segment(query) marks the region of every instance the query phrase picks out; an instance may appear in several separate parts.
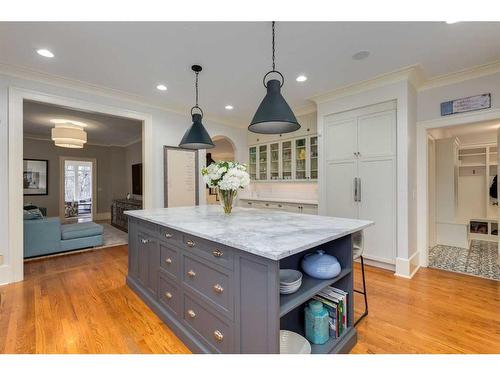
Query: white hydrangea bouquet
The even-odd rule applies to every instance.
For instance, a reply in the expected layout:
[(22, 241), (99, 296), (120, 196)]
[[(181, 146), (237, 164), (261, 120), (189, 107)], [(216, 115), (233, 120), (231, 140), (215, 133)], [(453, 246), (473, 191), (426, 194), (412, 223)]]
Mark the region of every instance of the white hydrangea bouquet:
[(247, 168), (246, 165), (231, 161), (220, 161), (211, 164), (202, 170), (203, 181), (211, 188), (217, 188), (217, 192), (219, 197), (220, 202), (223, 207), (225, 214), (230, 214), (232, 209), (233, 201), (237, 194), (238, 190), (244, 188), (250, 184), (250, 175), (246, 172)]

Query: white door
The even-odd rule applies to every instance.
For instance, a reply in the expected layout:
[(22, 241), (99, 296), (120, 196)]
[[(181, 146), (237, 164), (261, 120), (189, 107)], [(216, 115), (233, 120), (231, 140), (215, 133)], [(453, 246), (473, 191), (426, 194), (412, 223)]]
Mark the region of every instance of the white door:
[(361, 183), (359, 209), (359, 218), (375, 221), (375, 225), (364, 230), (365, 239), (364, 246), (364, 255), (366, 258), (389, 263), (394, 263), (396, 255), (396, 219), (395, 162), (394, 158), (384, 158), (364, 160), (359, 160), (359, 176)]
[(343, 162), (328, 162), (326, 168), (326, 187), (327, 191), (326, 196), (326, 215), (331, 216), (349, 218), (358, 218), (358, 209), (357, 204), (354, 200), (354, 178), (357, 177), (357, 160), (350, 160)]
[(354, 158), (358, 148), (357, 145), (357, 133), (356, 118), (337, 121), (329, 121), (327, 117), (325, 120), (325, 151), (326, 161), (337, 160), (345, 160)]
[(386, 156), (393, 156), (396, 152), (396, 111), (387, 111), (358, 117), (358, 148), (359, 156), (364, 158)]

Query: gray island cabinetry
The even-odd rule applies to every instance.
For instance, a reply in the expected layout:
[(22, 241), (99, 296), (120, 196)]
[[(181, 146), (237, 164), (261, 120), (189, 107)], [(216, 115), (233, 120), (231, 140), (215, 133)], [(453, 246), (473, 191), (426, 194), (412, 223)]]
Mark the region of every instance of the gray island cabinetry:
[[(192, 351), (198, 353), (279, 353), (279, 331), (284, 328), (304, 335), (304, 306), (313, 296), (327, 285), (333, 285), (348, 292), (348, 327), (339, 339), (331, 339), (323, 345), (312, 345), (312, 353), (348, 353), (356, 342), (356, 332), (353, 326), (353, 283), (351, 234), (373, 224), (368, 221), (326, 217), (260, 209), (235, 208), (231, 215), (224, 215), (220, 206), (186, 207), (128, 211), (129, 219), (129, 265), (127, 283), (140, 297), (185, 344)], [(283, 295), (279, 293), (279, 268), (299, 269), (302, 256), (319, 248), (337, 257), (342, 267), (341, 275), (329, 280), (314, 279), (304, 274), (302, 286), (295, 294)]]

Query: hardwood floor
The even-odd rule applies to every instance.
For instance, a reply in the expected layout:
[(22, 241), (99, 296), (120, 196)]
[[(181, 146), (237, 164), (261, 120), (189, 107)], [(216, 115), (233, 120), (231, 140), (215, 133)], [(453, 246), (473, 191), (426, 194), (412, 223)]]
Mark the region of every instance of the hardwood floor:
[[(146, 306), (124, 283), (127, 266), (127, 246), (110, 248), (25, 263), (25, 281), (0, 288), (0, 353), (189, 353), (188, 349)], [(500, 353), (500, 282), (430, 269), (421, 269), (412, 280), (397, 278), (390, 272), (367, 266), (367, 279), (370, 313), (358, 326), (358, 343), (352, 353)], [(356, 306), (362, 307), (361, 297), (356, 295)], [(356, 268), (356, 285), (360, 280), (360, 271)]]

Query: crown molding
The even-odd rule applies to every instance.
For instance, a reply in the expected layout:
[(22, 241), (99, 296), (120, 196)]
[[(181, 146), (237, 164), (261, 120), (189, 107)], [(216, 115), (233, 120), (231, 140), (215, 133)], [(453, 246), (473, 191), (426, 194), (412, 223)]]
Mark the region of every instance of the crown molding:
[[(98, 96), (114, 99), (163, 111), (171, 112), (182, 115), (186, 115), (190, 113), (190, 107), (177, 105), (165, 105), (163, 101), (150, 99), (142, 96), (111, 88), (61, 76), (49, 74), (21, 66), (16, 66), (8, 64), (0, 63), (0, 74), (17, 78), (29, 80), (51, 85), (79, 91)], [(246, 128), (247, 125), (240, 121), (233, 121), (210, 114), (206, 114), (204, 118), (210, 121), (213, 121), (223, 125), (240, 128)]]
[(480, 65), (465, 69), (455, 72), (437, 76), (429, 78), (419, 87), (419, 91), (450, 85), (481, 77), (490, 75), (495, 74), (500, 72), (500, 60), (496, 60), (496, 61), (485, 64)]
[(316, 103), (312, 102), (310, 102), (305, 105), (294, 108), (293, 111), (296, 116), (302, 116), (307, 115), (313, 113), (317, 111)]
[[(86, 145), (92, 146), (107, 147), (118, 147), (125, 148), (137, 143), (142, 142), (142, 138), (140, 139), (136, 139), (132, 141), (125, 144), (107, 144), (95, 142), (88, 142), (84, 144)], [(23, 136), (24, 139), (34, 140), (41, 141), (53, 142), (53, 140), (49, 137), (40, 135), (25, 133)]]
[(417, 89), (423, 80), (423, 75), (421, 67), (418, 65), (412, 65), (398, 70), (380, 75), (370, 79), (347, 85), (326, 93), (314, 96), (309, 99), (318, 104), (330, 101), (340, 97), (349, 96), (390, 84), (402, 81), (408, 81)]

